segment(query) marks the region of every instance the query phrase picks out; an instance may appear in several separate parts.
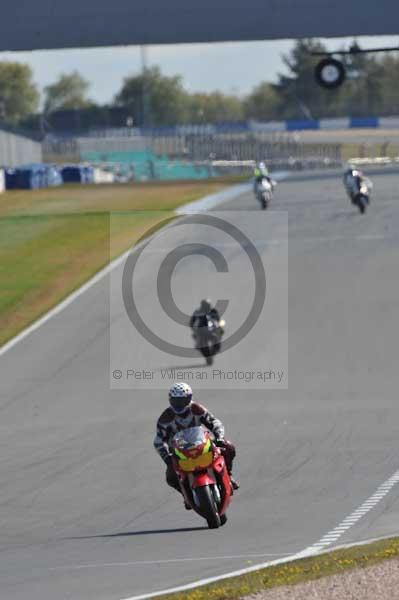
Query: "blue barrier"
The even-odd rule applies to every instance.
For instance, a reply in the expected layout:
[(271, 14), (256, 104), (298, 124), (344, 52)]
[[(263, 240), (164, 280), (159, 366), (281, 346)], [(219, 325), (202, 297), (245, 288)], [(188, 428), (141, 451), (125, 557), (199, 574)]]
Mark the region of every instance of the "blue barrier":
[(31, 165), (26, 165), (17, 169), (16, 168), (16, 172), (15, 187), (19, 189), (37, 189), (42, 188), (47, 186), (47, 178), (46, 169), (45, 165), (39, 164), (33, 164)]
[(7, 190), (17, 189), (16, 188), (16, 170), (14, 169), (6, 169), (5, 172), (5, 185)]
[(94, 183), (94, 168), (89, 165), (81, 165), (66, 165), (61, 168), (61, 175), (63, 183), (73, 183), (90, 184)]
[(349, 127), (352, 128), (375, 128), (379, 127), (379, 118), (377, 117), (365, 117), (361, 118), (353, 117), (354, 118), (350, 118), (350, 122)]
[(316, 130), (320, 129), (320, 122), (316, 120), (290, 120), (286, 122), (286, 131), (311, 130)]
[[(168, 137), (190, 135), (197, 136), (213, 135), (219, 133), (235, 133), (250, 132), (254, 133), (309, 130), (327, 129), (332, 130), (337, 128), (342, 129), (366, 127), (371, 128), (381, 127), (388, 128), (398, 128), (399, 116), (381, 117), (370, 116), (366, 117), (346, 117), (311, 119), (298, 119), (283, 121), (271, 121), (267, 122), (249, 121), (209, 123), (139, 128), (131, 128), (125, 127), (96, 130), (89, 131), (89, 137), (133, 137), (137, 136), (152, 137)], [(57, 139), (67, 140), (74, 136), (66, 132), (57, 134)], [(86, 136), (88, 132), (82, 132), (82, 137)]]
[[(217, 133), (232, 133), (264, 131), (266, 126), (268, 131), (296, 131), (307, 130), (330, 129), (334, 128), (335, 123), (342, 122), (342, 129), (353, 128), (375, 128), (380, 127), (382, 118), (373, 116), (366, 117), (355, 117), (316, 119), (298, 119), (283, 121), (264, 122), (250, 121), (228, 122), (222, 122), (211, 124), (201, 124), (197, 125), (193, 124), (181, 125), (173, 127), (147, 128), (138, 128), (137, 132), (141, 135), (155, 136), (160, 135), (168, 136), (181, 135), (211, 135)], [(388, 118), (383, 118), (384, 122), (391, 119), (395, 121), (395, 126), (397, 126), (397, 118), (392, 117)], [(383, 126), (388, 126), (385, 122)]]
[(5, 170), (5, 177), (6, 189), (36, 189), (57, 186), (63, 182), (58, 167), (52, 165), (42, 164), (32, 164), (24, 165), (18, 168)]
[(240, 121), (236, 122), (226, 122), (215, 123), (214, 128), (216, 133), (237, 133), (246, 132), (250, 130), (250, 122), (244, 122)]

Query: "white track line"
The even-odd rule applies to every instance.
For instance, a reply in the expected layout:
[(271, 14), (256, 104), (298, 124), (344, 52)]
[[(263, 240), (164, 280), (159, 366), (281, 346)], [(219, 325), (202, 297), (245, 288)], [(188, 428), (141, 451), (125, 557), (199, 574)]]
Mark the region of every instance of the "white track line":
[[(82, 295), (107, 275), (114, 269), (124, 262), (133, 248), (130, 248), (130, 249), (112, 261), (78, 289), (69, 295), (57, 305), (5, 344), (0, 347), (0, 357), (10, 350), (20, 342), (47, 322), (52, 318), (59, 314), (78, 298)], [(205, 197), (195, 202), (206, 204), (210, 198), (209, 208), (221, 203), (237, 197), (237, 187), (241, 189), (240, 193), (243, 193), (249, 184), (240, 184), (239, 186), (235, 185), (228, 188), (219, 193)], [(141, 244), (137, 244), (134, 248), (139, 248)], [(182, 206), (180, 209), (181, 212), (186, 207)], [(179, 212), (175, 211), (178, 214), (185, 214)], [(191, 203), (189, 206), (196, 203)]]
[[(152, 593), (129, 597), (123, 600), (145, 600), (168, 594), (187, 591), (226, 579), (248, 574), (269, 567), (287, 563), (319, 554), (328, 551), (328, 547), (334, 543), (363, 517), (375, 507), (399, 482), (399, 471), (397, 471), (391, 477), (378, 487), (375, 493), (371, 496), (358, 508), (347, 517), (335, 528), (324, 535), (316, 544), (312, 545), (300, 552), (287, 557), (267, 562), (218, 576), (200, 580), (189, 584)], [(367, 542), (363, 542), (345, 545), (339, 547), (343, 548), (361, 545), (375, 540), (370, 540)], [(339, 549), (338, 547), (330, 548), (330, 551)]]
[[(161, 559), (145, 560), (121, 562), (101, 563), (89, 563), (65, 565), (53, 567), (42, 567), (44, 569), (49, 571), (68, 570), (77, 570), (105, 568), (122, 567), (148, 566), (157, 565), (164, 565), (176, 563), (199, 562), (219, 560), (229, 560), (242, 559), (250, 561), (252, 559), (270, 557), (288, 557), (292, 555), (289, 553), (261, 553), (259, 554), (229, 555), (198, 557), (192, 557), (169, 559)], [(43, 569), (41, 567), (37, 567), (39, 569)]]
[[(130, 249), (114, 260), (90, 279), (77, 290), (69, 295), (57, 305), (5, 344), (0, 347), (0, 357), (10, 350), (20, 342), (43, 325), (52, 318), (60, 313), (73, 302), (97, 283), (114, 269), (123, 263), (133, 248)], [(176, 215), (183, 215), (192, 212), (209, 209), (219, 204), (235, 198), (251, 188), (249, 182), (228, 187), (220, 192), (206, 196), (203, 198), (183, 206), (175, 210)], [(284, 172), (273, 173), (276, 180), (281, 181), (288, 177), (288, 173)], [(138, 244), (135, 249), (139, 248), (141, 244)]]
[(399, 481), (399, 471), (398, 471), (380, 486), (373, 495), (368, 498), (359, 508), (354, 511), (347, 517), (336, 527), (323, 536), (317, 543), (305, 550), (306, 553), (311, 554), (316, 553), (321, 550), (326, 548), (337, 541), (343, 534), (351, 528), (380, 502), (393, 488)]
[(168, 589), (153, 593), (140, 595), (127, 598), (124, 600), (146, 600), (164, 595), (187, 591), (226, 579), (243, 575), (263, 569), (267, 567), (288, 563), (301, 558), (302, 554), (298, 552), (298, 554), (256, 565), (222, 575), (208, 578), (192, 583)]
[(218, 192), (207, 196), (203, 198), (182, 206), (176, 209), (176, 213), (179, 215), (185, 215), (209, 210), (210, 209), (225, 201), (234, 199), (247, 192), (250, 191), (251, 185), (250, 183), (241, 183)]
[[(245, 193), (249, 192), (252, 188), (252, 184), (251, 181), (242, 183), (205, 197), (205, 198), (197, 200), (176, 209), (177, 214), (182, 215), (187, 215), (187, 214), (200, 212), (208, 210), (225, 201), (234, 199)], [(288, 178), (290, 174), (288, 171), (279, 171), (271, 174), (274, 180), (278, 182), (282, 181)]]
[(0, 357), (10, 350), (20, 342), (43, 325), (52, 318), (60, 313), (72, 303), (102, 279), (125, 260), (131, 251), (131, 248), (129, 250), (114, 260), (90, 279), (77, 290), (68, 296), (60, 303), (50, 310), (40, 318), (4, 345), (0, 347)]

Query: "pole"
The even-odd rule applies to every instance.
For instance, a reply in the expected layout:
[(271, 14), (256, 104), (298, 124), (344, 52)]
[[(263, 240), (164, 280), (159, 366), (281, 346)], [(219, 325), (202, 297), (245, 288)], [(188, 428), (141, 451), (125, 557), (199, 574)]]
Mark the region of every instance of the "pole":
[(147, 46), (142, 45), (140, 48), (141, 60), (141, 72), (143, 80), (142, 97), (142, 126), (144, 127), (149, 126), (151, 122), (150, 115), (150, 111), (149, 100), (147, 76), (148, 68), (148, 50)]

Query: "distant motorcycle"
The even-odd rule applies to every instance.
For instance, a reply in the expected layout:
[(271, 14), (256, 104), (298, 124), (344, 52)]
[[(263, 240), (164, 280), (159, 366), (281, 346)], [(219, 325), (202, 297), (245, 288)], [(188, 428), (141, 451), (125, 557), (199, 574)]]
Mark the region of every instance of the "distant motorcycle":
[(353, 205), (357, 206), (361, 214), (364, 214), (370, 203), (370, 193), (373, 187), (372, 183), (368, 178), (361, 176), (355, 171), (355, 176), (350, 175), (345, 177), (344, 184), (348, 195)]
[(212, 365), (216, 354), (220, 352), (222, 339), (224, 332), (225, 324), (225, 320), (218, 320), (207, 317), (205, 326), (194, 327), (193, 334), (196, 341), (196, 346), (206, 360), (207, 365)]
[(206, 520), (209, 528), (214, 529), (224, 525), (227, 520), (226, 512), (231, 500), (233, 492), (230, 478), (223, 455), (223, 450), (215, 445), (208, 431), (200, 426), (186, 429), (181, 431), (175, 435), (172, 441), (173, 463), (186, 504)]
[(256, 195), (259, 202), (263, 210), (265, 210), (268, 208), (273, 197), (273, 190), (274, 186), (268, 179), (264, 177), (261, 181), (257, 182), (256, 187)]
[(360, 187), (359, 191), (353, 195), (352, 199), (352, 203), (358, 207), (361, 214), (364, 214), (366, 211), (366, 209), (370, 202), (369, 189), (367, 185), (364, 182)]

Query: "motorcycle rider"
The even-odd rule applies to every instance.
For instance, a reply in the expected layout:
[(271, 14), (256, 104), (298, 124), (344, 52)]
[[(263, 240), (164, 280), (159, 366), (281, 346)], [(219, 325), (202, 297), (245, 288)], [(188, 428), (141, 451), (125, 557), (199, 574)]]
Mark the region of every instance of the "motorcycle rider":
[(275, 189), (276, 182), (270, 177), (268, 169), (264, 162), (260, 162), (255, 165), (254, 171), (254, 194), (258, 197), (258, 186), (263, 183), (264, 178), (270, 185), (273, 191), (274, 187)]
[[(192, 400), (193, 393), (191, 387), (185, 383), (175, 383), (169, 391), (169, 400), (170, 406), (162, 413), (157, 422), (154, 447), (166, 465), (166, 481), (168, 485), (181, 493), (178, 477), (173, 467), (172, 455), (170, 449), (172, 439), (177, 432), (189, 428), (202, 425), (214, 434), (214, 443), (221, 448), (225, 459), (227, 469), (230, 475), (233, 490), (239, 489), (239, 484), (231, 475), (233, 463), (236, 453), (235, 446), (224, 438), (224, 424), (203, 406)], [(191, 508), (186, 505), (187, 509)]]
[(350, 167), (345, 171), (344, 176), (344, 185), (349, 197), (353, 204), (356, 197), (359, 193), (361, 189), (362, 185), (366, 185), (369, 190), (372, 189), (372, 184), (370, 180), (364, 176), (363, 172), (358, 169), (354, 167)]
[(254, 175), (255, 179), (262, 180), (263, 178), (267, 178), (271, 183), (271, 180), (269, 176), (269, 172), (264, 162), (260, 162), (255, 165), (254, 171)]
[(210, 299), (203, 299), (200, 304), (199, 308), (195, 310), (190, 320), (190, 327), (194, 330), (200, 327), (206, 327), (209, 319), (219, 322), (220, 321), (220, 317), (219, 313), (215, 307), (212, 307), (212, 303)]
[(197, 345), (197, 349), (200, 342), (200, 338), (199, 331), (202, 328), (207, 328), (208, 320), (214, 321), (219, 325), (220, 333), (223, 334), (223, 329), (220, 325), (221, 318), (219, 313), (217, 309), (212, 306), (211, 300), (205, 299), (201, 301), (199, 308), (195, 310), (190, 320), (190, 326), (193, 332)]

